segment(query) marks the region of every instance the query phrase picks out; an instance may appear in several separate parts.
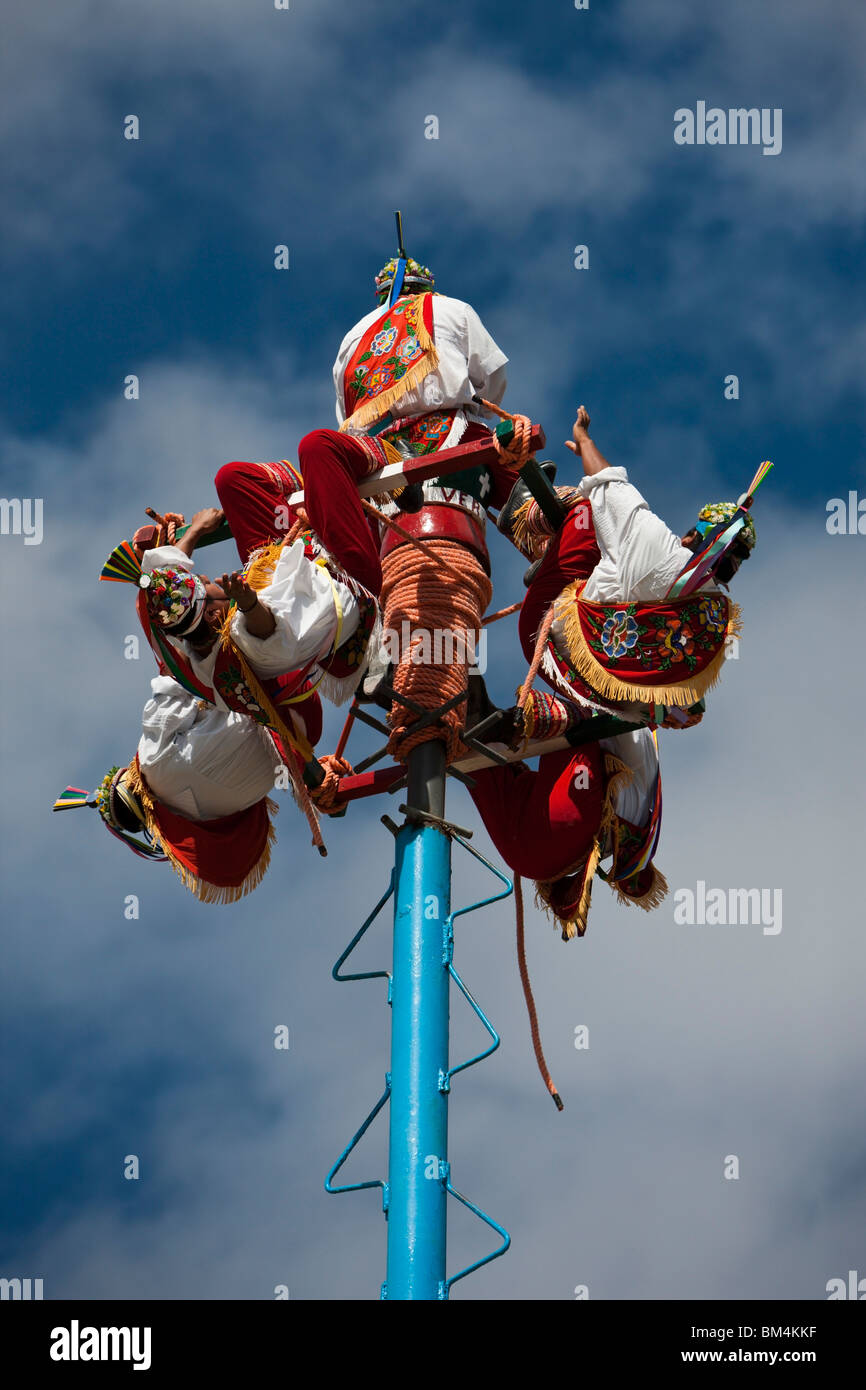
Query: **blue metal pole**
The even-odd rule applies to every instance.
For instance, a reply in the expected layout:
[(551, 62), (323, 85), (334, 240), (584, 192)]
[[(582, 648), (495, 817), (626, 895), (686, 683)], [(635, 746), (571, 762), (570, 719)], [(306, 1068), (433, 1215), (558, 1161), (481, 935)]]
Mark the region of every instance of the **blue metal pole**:
[[(441, 829), (409, 821), (397, 835), (392, 1000), (391, 1086), (389, 1146), (387, 1276), (381, 1295), (390, 1300), (436, 1300), (447, 1297), (446, 1281), (447, 1125), (449, 1034), (449, 971), (444, 945), (444, 925), (450, 913), (450, 838)], [(437, 741), (421, 745), (409, 755), (408, 806), (442, 818), (445, 798), (445, 745)]]

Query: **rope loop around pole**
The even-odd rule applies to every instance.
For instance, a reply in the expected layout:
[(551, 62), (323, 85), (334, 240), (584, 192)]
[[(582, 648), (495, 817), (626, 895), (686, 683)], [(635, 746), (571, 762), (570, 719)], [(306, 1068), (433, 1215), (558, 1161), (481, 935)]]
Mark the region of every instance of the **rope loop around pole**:
[[(424, 712), (435, 710), (467, 690), (468, 672), (473, 664), (484, 612), (492, 595), (492, 584), (479, 557), (460, 543), (431, 537), (418, 549), (404, 545), (396, 548), (384, 558), (381, 600), (384, 617), (384, 640), (389, 643), (394, 664), (394, 690)], [(425, 741), (443, 740), (449, 765), (466, 751), (460, 737), (465, 721), (465, 702), (460, 703), (437, 721), (415, 731), (420, 714), (407, 705), (394, 704), (389, 716), (392, 732), (388, 750), (397, 761), (405, 762), (412, 749)]]

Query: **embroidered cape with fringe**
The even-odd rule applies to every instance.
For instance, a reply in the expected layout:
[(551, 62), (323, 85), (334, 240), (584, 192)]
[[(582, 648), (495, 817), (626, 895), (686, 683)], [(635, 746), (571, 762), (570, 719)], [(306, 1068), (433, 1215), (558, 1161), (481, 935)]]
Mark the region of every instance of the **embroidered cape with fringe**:
[(271, 818), (279, 809), (271, 798), (264, 798), (246, 809), (217, 819), (196, 822), (171, 811), (155, 798), (144, 777), (136, 754), (127, 772), (127, 785), (139, 797), (144, 811), (146, 828), (155, 845), (163, 852), (186, 887), (202, 902), (224, 904), (235, 902), (255, 889), (267, 871), (276, 837)]
[(649, 701), (687, 707), (697, 702), (718, 680), (726, 654), (727, 637), (741, 633), (740, 608), (720, 592), (696, 593), (684, 598), (648, 603), (595, 604), (582, 598), (585, 581), (577, 580), (563, 590), (555, 604), (555, 621), (572, 666), (601, 698), (622, 701)]

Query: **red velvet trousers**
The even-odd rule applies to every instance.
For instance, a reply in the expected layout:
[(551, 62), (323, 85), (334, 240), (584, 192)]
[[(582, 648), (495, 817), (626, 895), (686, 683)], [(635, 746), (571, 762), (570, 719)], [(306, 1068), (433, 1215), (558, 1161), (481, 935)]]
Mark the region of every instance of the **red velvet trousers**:
[(499, 853), (512, 872), (534, 880), (553, 878), (567, 871), (589, 851), (599, 828), (604, 798), (603, 754), (596, 743), (574, 751), (565, 750), (543, 756), (536, 772), (523, 763), (492, 767), (471, 773), (476, 785), (470, 794)]
[(379, 596), (382, 583), (377, 524), (364, 513), (357, 490), (357, 482), (377, 469), (375, 463), (356, 440), (335, 430), (321, 429), (308, 433), (298, 445), (298, 460), (304, 479), (305, 507), (313, 529), (340, 566), (373, 594)]

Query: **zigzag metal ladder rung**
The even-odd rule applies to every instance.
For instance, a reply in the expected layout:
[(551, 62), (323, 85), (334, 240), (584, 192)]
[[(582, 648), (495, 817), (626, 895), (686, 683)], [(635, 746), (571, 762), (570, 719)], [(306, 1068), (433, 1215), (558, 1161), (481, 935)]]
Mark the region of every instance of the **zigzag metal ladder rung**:
[[(439, 1073), (439, 1090), (449, 1094), (454, 1076), (487, 1059), (500, 1046), (500, 1037), (453, 965), (455, 919), (507, 898), (513, 891), (513, 883), (459, 835), (453, 832), (450, 837), (491, 872), (504, 886), (500, 892), (450, 912), (443, 925), (443, 963), (449, 975), (491, 1038), (490, 1045), (474, 1056)], [(506, 1229), (457, 1190), (451, 1182), (450, 1162), (440, 1160), (439, 1178), (447, 1192), (499, 1235), (503, 1242), (494, 1250), (440, 1283), (439, 1298), (447, 1301), (453, 1284), (505, 1254), (512, 1240)], [(329, 1172), (324, 1184), (326, 1192), (333, 1195), (378, 1187), (382, 1189), (383, 1210), (387, 1217), (389, 1206), (389, 1183), (381, 1178), (335, 1186), (334, 1179), (391, 1096), (391, 1073), (386, 1073), (384, 1091)], [(395, 892), (396, 872), (392, 870), (388, 888), (332, 968), (332, 979), (341, 983), (380, 978), (388, 979), (388, 1004), (392, 1002), (393, 978), (390, 971), (384, 970), (344, 973), (342, 968)]]

